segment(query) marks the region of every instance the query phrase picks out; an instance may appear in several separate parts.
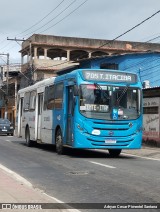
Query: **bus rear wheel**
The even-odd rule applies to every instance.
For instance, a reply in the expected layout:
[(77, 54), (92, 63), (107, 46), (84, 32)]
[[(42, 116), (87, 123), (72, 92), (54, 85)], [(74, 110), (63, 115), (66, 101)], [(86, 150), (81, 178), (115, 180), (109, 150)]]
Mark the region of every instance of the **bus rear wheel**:
[(61, 130), (59, 129), (58, 128), (56, 135), (56, 152), (59, 154), (63, 154), (64, 152), (63, 142)]
[(120, 149), (108, 149), (109, 153), (111, 157), (118, 157), (120, 154), (122, 150)]

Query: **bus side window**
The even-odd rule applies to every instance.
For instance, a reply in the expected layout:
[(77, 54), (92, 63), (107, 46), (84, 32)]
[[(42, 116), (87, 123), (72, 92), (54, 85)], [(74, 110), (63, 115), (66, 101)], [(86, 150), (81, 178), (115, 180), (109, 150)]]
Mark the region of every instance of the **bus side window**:
[(35, 110), (36, 96), (36, 91), (32, 91), (30, 95), (30, 102), (29, 109), (31, 110)]
[(63, 83), (59, 83), (55, 85), (55, 109), (61, 109), (62, 108), (63, 98), (63, 87), (64, 89)]
[(30, 110), (29, 109), (30, 99), (30, 92), (26, 92), (24, 96), (24, 105), (23, 109), (26, 111)]
[(16, 105), (17, 111), (19, 110), (20, 98), (19, 94), (18, 96), (17, 94), (17, 101)]
[(47, 98), (47, 109), (51, 109), (50, 110), (54, 108), (54, 97), (55, 93), (54, 95), (55, 89), (55, 88), (53, 85), (48, 87)]
[(43, 109), (46, 110), (47, 110), (48, 97), (48, 93), (49, 87), (45, 87), (44, 96), (44, 105)]

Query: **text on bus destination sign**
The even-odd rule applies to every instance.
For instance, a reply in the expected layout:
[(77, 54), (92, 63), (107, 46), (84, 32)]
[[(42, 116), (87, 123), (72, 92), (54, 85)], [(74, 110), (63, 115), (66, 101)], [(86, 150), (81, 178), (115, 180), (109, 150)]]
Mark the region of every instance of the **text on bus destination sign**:
[(119, 82), (132, 82), (132, 83), (136, 82), (136, 75), (134, 74), (114, 72), (110, 72), (98, 71), (84, 71), (83, 74), (85, 79), (87, 80), (102, 81)]

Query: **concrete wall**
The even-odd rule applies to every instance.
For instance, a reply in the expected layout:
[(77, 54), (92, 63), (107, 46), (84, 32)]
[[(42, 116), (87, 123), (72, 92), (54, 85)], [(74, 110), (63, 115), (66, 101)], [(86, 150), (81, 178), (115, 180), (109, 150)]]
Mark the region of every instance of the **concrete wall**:
[[(107, 44), (102, 48), (106, 48), (110, 47), (118, 49), (124, 49), (129, 50), (134, 49), (143, 50), (160, 51), (160, 44), (155, 43), (144, 43), (140, 42), (122, 41), (115, 41), (99, 39), (81, 38), (71, 37), (57, 36), (47, 35), (35, 34), (28, 38), (31, 42), (36, 43), (48, 44), (53, 45), (70, 46), (85, 47), (90, 48), (94, 47), (96, 48), (102, 45)], [(26, 48), (29, 44), (29, 41), (24, 41), (22, 44), (22, 49)]]

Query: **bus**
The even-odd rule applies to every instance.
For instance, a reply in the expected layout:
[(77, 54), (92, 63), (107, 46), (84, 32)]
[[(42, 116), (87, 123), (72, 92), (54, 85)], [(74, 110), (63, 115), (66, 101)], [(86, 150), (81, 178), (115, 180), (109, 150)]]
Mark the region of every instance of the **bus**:
[(16, 125), (18, 137), (25, 138), (27, 146), (31, 146), (34, 142), (52, 144), (56, 146), (56, 150), (58, 154), (63, 154), (65, 147), (68, 147), (82, 149), (107, 149), (111, 156), (117, 156), (121, 153), (122, 149), (137, 149), (141, 148), (142, 140), (142, 86), (137, 74), (117, 70), (101, 69), (78, 69), (69, 73), (59, 76), (43, 80), (33, 85), (20, 90), (18, 92)]

